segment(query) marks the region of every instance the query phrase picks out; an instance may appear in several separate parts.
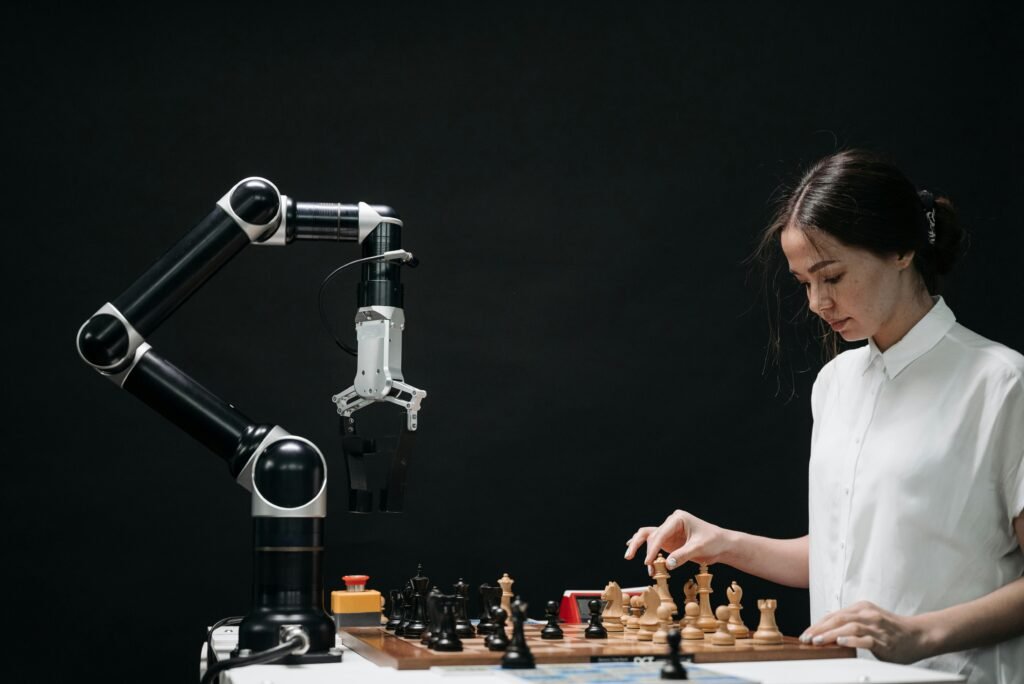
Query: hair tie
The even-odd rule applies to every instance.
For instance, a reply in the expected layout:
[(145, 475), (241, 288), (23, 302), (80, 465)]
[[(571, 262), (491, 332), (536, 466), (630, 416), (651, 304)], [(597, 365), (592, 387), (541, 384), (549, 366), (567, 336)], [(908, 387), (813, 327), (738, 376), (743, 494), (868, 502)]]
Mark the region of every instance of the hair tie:
[(934, 245), (936, 241), (936, 233), (935, 229), (936, 225), (935, 214), (935, 199), (933, 194), (927, 190), (921, 190), (918, 195), (923, 206), (928, 223), (928, 241), (930, 245)]

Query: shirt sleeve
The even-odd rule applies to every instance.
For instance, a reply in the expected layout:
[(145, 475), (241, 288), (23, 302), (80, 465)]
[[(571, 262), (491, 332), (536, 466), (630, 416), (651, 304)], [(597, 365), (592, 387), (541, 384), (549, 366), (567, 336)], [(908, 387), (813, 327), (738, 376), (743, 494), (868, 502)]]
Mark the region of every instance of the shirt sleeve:
[(1002, 407), (1000, 424), (1004, 433), (1001, 440), (1003, 484), (1003, 495), (1007, 508), (1006, 513), (1009, 520), (1013, 520), (1024, 512), (1024, 443), (1024, 384), (1020, 375), (1014, 373), (1007, 378), (1008, 386)]

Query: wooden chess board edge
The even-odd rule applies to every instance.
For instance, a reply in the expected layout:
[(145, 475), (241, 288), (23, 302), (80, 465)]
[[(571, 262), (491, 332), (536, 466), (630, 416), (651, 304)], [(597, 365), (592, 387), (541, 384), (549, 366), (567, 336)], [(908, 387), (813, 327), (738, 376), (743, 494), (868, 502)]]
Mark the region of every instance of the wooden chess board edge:
[(739, 650), (734, 647), (718, 647), (711, 645), (705, 645), (698, 651), (688, 651), (684, 642), (682, 646), (682, 653), (684, 658), (689, 655), (693, 656), (691, 662), (698, 664), (730, 662), (757, 661), (808, 660), (847, 658), (855, 658), (857, 654), (856, 649), (837, 645), (817, 646), (802, 643), (795, 637), (784, 636), (783, 644), (774, 646), (763, 645)]
[[(342, 645), (377, 665), (400, 670), (427, 669), (434, 666), (469, 665), (498, 665), (503, 653), (481, 650), (478, 643), (459, 652), (432, 652), (416, 640), (406, 640), (374, 627), (339, 629)], [(856, 657), (856, 649), (833, 646), (813, 646), (803, 644), (793, 637), (784, 637), (784, 644), (777, 646), (716, 647), (703, 644), (683, 644), (682, 659), (696, 664), (727, 662), (841, 658)], [(541, 664), (581, 663), (618, 660), (634, 657), (621, 652), (621, 643), (608, 645), (614, 647), (606, 653), (601, 653), (600, 642), (579, 642), (579, 648), (570, 648), (558, 653), (535, 652), (536, 661)], [(635, 656), (650, 657), (652, 644), (647, 642), (639, 645), (643, 651)]]

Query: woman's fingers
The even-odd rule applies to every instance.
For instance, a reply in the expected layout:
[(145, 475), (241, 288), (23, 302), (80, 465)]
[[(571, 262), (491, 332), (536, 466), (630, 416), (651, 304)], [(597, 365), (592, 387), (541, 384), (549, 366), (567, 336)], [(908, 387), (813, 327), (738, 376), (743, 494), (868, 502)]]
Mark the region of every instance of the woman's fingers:
[(874, 649), (879, 643), (880, 632), (872, 626), (856, 621), (850, 621), (815, 636), (812, 640), (812, 644), (819, 645), (835, 643), (844, 646), (850, 646), (858, 648)]
[(698, 549), (693, 545), (688, 543), (673, 551), (666, 559), (666, 566), (670, 571), (690, 560), (696, 560), (698, 555)]
[(630, 560), (635, 556), (636, 552), (641, 545), (645, 543), (652, 532), (658, 528), (651, 527), (641, 527), (626, 543), (627, 547), (624, 558)]

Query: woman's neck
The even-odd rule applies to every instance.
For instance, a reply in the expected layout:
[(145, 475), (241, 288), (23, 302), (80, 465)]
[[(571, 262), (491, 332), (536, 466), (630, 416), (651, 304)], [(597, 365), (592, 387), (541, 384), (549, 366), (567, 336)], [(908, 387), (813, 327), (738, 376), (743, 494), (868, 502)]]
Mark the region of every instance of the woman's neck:
[(922, 286), (910, 300), (906, 306), (900, 307), (884, 328), (879, 330), (872, 338), (875, 345), (880, 351), (884, 352), (901, 340), (931, 309), (935, 303), (928, 291)]

